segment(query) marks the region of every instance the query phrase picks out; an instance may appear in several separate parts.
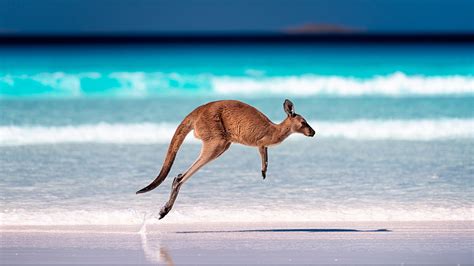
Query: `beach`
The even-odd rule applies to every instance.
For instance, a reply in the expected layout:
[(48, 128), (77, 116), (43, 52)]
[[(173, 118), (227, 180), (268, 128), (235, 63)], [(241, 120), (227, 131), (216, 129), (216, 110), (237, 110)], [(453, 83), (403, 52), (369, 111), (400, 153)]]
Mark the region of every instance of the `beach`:
[[(200, 46), (70, 46), (57, 49), (47, 46), (26, 48), (6, 47), (0, 49), (0, 190), (1, 264), (7, 264), (140, 264), (225, 264), (356, 264), (473, 264), (474, 140), (474, 87), (472, 47), (464, 44), (347, 45), (343, 46), (294, 44), (219, 46), (209, 44)], [(264, 180), (261, 173), (261, 159), (257, 148), (234, 143), (224, 154), (195, 173), (181, 188), (174, 207), (164, 219), (157, 220), (159, 210), (168, 199), (173, 178), (187, 170), (200, 154), (201, 143), (190, 133), (179, 150), (167, 179), (153, 191), (138, 196), (135, 192), (148, 185), (160, 171), (172, 136), (183, 118), (197, 107), (211, 101), (233, 98), (254, 106), (276, 124), (288, 117), (283, 108), (285, 98), (294, 102), (294, 112), (303, 116), (316, 133), (312, 139), (295, 133), (279, 145), (268, 147), (268, 170)]]
[(92, 226), (18, 227), (12, 226), (2, 227), (2, 264), (67, 264), (72, 263), (91, 264), (293, 264), (473, 264), (473, 222), (464, 222), (368, 222), (282, 223), (275, 222), (261, 223), (238, 223), (230, 224), (222, 223), (160, 224), (148, 226), (145, 232), (139, 233), (139, 226)]

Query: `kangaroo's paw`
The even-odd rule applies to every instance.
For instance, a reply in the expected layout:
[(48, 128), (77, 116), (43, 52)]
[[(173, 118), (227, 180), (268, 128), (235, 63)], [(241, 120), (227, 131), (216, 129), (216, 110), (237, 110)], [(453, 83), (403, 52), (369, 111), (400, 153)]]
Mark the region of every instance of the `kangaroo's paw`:
[(266, 171), (261, 171), (263, 179), (267, 178), (266, 177)]

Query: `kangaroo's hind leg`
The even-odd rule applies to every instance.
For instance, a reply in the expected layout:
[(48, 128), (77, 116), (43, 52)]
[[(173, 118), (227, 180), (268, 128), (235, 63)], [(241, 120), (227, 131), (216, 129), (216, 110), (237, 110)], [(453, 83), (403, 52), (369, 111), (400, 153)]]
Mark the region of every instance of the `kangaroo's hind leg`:
[(197, 171), (203, 166), (218, 157), (223, 153), (229, 148), (231, 143), (225, 140), (221, 140), (217, 141), (217, 140), (204, 142), (199, 156), (197, 159), (185, 173), (179, 175), (173, 180), (172, 189), (168, 202), (164, 205), (160, 211), (160, 219), (167, 215), (173, 206), (179, 192), (181, 186), (185, 182)]

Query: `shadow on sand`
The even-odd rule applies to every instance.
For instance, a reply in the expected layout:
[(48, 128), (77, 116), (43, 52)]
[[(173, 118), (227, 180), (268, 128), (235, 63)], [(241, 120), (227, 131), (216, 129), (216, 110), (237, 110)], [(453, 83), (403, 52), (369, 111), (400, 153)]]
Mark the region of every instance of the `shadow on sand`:
[(281, 232), (281, 233), (294, 232), (318, 233), (337, 232), (391, 232), (391, 230), (385, 229), (366, 230), (348, 229), (323, 229), (305, 228), (289, 229), (264, 229), (242, 230), (233, 230), (211, 231), (181, 231), (175, 232), (180, 234), (199, 233), (235, 233), (268, 232), (272, 232), (276, 233)]

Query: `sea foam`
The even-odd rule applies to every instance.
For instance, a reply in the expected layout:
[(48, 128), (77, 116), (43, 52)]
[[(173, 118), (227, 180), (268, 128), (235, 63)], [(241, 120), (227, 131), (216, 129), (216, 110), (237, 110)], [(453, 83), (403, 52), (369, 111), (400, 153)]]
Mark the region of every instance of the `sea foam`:
[[(315, 222), (338, 221), (455, 221), (465, 221), (472, 220), (472, 209), (467, 207), (435, 208), (413, 204), (408, 207), (383, 207), (369, 206), (362, 208), (339, 207), (334, 209), (300, 208), (219, 208), (199, 207), (181, 208), (175, 211), (163, 220), (158, 220), (156, 216), (147, 220), (147, 224), (170, 223), (221, 222), (265, 222), (269, 221), (288, 222)], [(39, 211), (19, 209), (0, 212), (0, 220), (2, 225), (86, 225), (135, 225), (140, 226), (143, 222), (143, 213), (131, 209), (125, 210), (82, 210), (75, 208), (72, 210), (45, 210)]]
[(383, 76), (375, 76), (371, 78), (365, 79), (351, 77), (331, 76), (320, 76), (312, 74), (308, 74), (297, 76), (254, 78), (244, 77), (215, 77), (213, 80), (213, 89), (220, 94), (243, 94), (247, 95), (258, 94), (294, 95), (298, 96), (321, 95), (355, 96), (368, 95), (400, 96), (407, 95), (438, 95), (461, 94), (470, 94), (474, 93), (474, 80), (472, 77), (460, 76), (408, 76), (400, 72), (391, 75)]
[[(151, 123), (129, 124), (114, 124), (101, 123), (95, 124), (68, 126), (0, 126), (0, 146), (19, 145), (50, 144), (67, 143), (113, 143), (130, 144), (169, 143), (173, 135), (178, 123)], [(310, 125), (315, 129), (317, 138), (340, 138), (362, 140), (382, 140), (391, 139), (395, 140), (424, 141), (446, 139), (470, 139), (474, 137), (474, 119), (441, 119), (437, 120), (360, 120), (339, 122), (329, 121), (310, 121)], [(185, 142), (192, 143), (199, 143), (190, 133)], [(302, 136), (294, 135), (289, 139), (295, 141), (301, 140)]]

